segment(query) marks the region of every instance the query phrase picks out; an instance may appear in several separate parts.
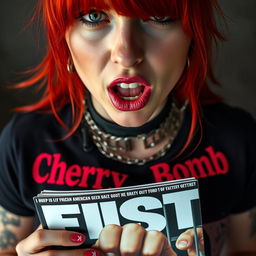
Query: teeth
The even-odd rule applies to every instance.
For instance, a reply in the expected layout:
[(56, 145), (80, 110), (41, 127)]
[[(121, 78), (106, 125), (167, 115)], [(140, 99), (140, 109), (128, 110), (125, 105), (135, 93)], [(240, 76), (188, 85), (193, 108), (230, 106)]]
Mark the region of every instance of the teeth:
[(139, 83), (131, 83), (129, 84), (125, 83), (121, 83), (117, 85), (124, 89), (126, 89), (130, 88), (131, 89), (136, 88), (142, 85), (138, 84)]
[(136, 97), (121, 97), (125, 100), (134, 100), (139, 98), (139, 96), (134, 96)]

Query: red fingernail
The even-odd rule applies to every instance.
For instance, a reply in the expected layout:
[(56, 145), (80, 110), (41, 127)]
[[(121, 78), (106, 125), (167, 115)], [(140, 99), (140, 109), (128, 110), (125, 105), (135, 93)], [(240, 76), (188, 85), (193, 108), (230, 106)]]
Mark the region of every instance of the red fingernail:
[(85, 251), (84, 256), (100, 256), (100, 252), (97, 250), (92, 249)]
[(82, 234), (76, 233), (72, 233), (74, 234), (71, 234), (70, 238), (72, 242), (77, 243), (83, 243), (85, 240), (85, 236)]

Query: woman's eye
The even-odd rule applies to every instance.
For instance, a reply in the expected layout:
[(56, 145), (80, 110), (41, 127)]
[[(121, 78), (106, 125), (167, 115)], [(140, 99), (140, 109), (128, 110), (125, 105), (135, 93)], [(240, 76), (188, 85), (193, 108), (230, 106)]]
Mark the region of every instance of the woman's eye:
[(153, 22), (154, 24), (161, 25), (168, 25), (174, 22), (176, 20), (174, 19), (173, 19), (168, 16), (161, 17), (153, 16), (151, 17), (149, 17), (148, 22)]
[(89, 27), (96, 27), (109, 22), (108, 16), (103, 12), (94, 10), (92, 10), (87, 14), (86, 15), (82, 14), (80, 15), (79, 20), (85, 25)]

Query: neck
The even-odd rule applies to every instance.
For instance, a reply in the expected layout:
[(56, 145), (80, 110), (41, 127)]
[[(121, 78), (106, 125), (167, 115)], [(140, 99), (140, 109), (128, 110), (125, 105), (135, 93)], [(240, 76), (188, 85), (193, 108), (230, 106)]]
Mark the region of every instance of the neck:
[(137, 127), (124, 127), (103, 118), (95, 109), (92, 102), (91, 97), (92, 96), (88, 95), (86, 101), (86, 105), (87, 109), (90, 113), (92, 118), (97, 126), (102, 130), (105, 132), (115, 136), (126, 137), (134, 137), (139, 135), (140, 134), (145, 134), (150, 132), (155, 129), (159, 128), (161, 123), (165, 120), (169, 113), (172, 105), (172, 96), (169, 96), (167, 102), (161, 112), (153, 119), (141, 126)]
[[(112, 123), (100, 117), (93, 107), (91, 102), (87, 103), (88, 108), (85, 112), (85, 118), (89, 133), (94, 143), (102, 154), (109, 158), (115, 159), (115, 160), (130, 164), (143, 164), (149, 161), (154, 160), (164, 155), (171, 145), (177, 134), (182, 123), (185, 109), (185, 106), (179, 109), (173, 101), (168, 101), (168, 102), (160, 114), (153, 120), (139, 128), (129, 128), (120, 126)], [(116, 133), (121, 134), (125, 131), (126, 136), (115, 136), (112, 131)], [(110, 127), (112, 128), (111, 133), (105, 131)], [(150, 132), (142, 133), (138, 133), (138, 131), (149, 131)], [(159, 123), (159, 119), (164, 120)], [(157, 128), (153, 127), (153, 123)], [(136, 131), (136, 135), (134, 135), (135, 129)], [(97, 119), (98, 123), (95, 123)], [(107, 125), (107, 129), (104, 125)], [(128, 131), (129, 135), (127, 135)]]

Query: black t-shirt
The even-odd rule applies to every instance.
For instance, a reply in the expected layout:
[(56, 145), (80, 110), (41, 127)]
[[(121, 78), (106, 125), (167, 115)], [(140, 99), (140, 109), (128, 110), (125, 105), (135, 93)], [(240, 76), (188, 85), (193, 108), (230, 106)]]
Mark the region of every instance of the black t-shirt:
[[(105, 157), (95, 147), (89, 152), (83, 151), (81, 129), (65, 140), (61, 140), (68, 132), (59, 125), (52, 114), (36, 113), (17, 114), (9, 123), (1, 133), (0, 142), (0, 205), (11, 212), (23, 216), (35, 216), (35, 209), (32, 197), (44, 189), (55, 190), (97, 189), (118, 187), (191, 177), (198, 177), (203, 221), (207, 236), (206, 247), (207, 255), (219, 255), (221, 247), (225, 238), (226, 227), (226, 217), (233, 213), (245, 212), (256, 205), (256, 165), (255, 161), (256, 143), (256, 124), (254, 119), (247, 113), (239, 109), (230, 107), (224, 104), (220, 103), (204, 106), (202, 117), (202, 131), (198, 133), (190, 147), (179, 156), (179, 153), (187, 138), (187, 132), (189, 128), (189, 116), (187, 112), (183, 124), (171, 148), (165, 156), (141, 166), (125, 164)], [(61, 110), (61, 115), (66, 124), (71, 124), (71, 108), (67, 106)]]

